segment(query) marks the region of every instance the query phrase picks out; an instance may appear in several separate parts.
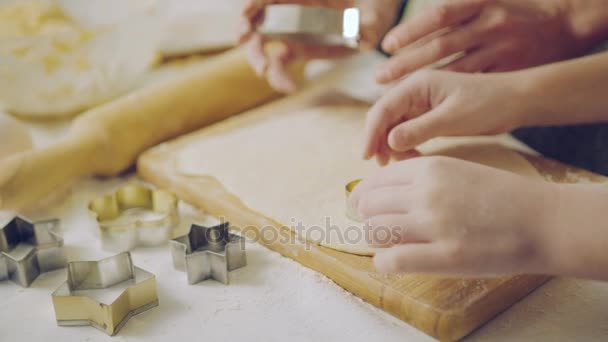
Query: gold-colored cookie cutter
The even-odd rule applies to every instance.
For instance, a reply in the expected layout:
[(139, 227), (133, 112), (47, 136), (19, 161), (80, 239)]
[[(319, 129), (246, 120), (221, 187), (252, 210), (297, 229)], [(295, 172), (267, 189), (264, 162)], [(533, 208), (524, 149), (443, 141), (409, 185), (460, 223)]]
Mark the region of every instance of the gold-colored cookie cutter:
[(66, 261), (63, 248), (64, 242), (59, 231), (60, 221), (56, 219), (34, 222), (19, 216), (14, 216), (3, 225), (0, 225), (0, 280), (8, 279), (24, 287), (29, 287), (36, 278), (42, 273), (65, 267)]
[(358, 215), (357, 209), (351, 206), (349, 201), (351, 193), (353, 192), (356, 187), (362, 181), (360, 178), (359, 180), (355, 180), (350, 182), (345, 186), (346, 208), (346, 216), (350, 219), (356, 222), (361, 222), (363, 221), (359, 214)]
[(98, 222), (101, 239), (102, 248), (114, 252), (120, 252), (129, 251), (139, 246), (157, 246), (165, 243), (172, 238), (173, 230), (179, 223), (178, 200), (177, 195), (165, 190), (154, 190), (142, 185), (127, 185), (112, 194), (93, 199), (87, 208)]
[(60, 286), (52, 295), (52, 299), (58, 326), (85, 326), (90, 325), (112, 336), (116, 334), (127, 322), (131, 317), (159, 305), (155, 275), (133, 265), (130, 253), (127, 252), (97, 261), (77, 261), (68, 263), (68, 274), (67, 281)]

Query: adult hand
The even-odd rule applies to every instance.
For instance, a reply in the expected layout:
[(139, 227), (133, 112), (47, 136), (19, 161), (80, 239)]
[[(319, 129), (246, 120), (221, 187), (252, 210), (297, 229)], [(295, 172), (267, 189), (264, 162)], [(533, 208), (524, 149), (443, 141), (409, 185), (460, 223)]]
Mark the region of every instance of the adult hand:
[(579, 56), (589, 50), (597, 39), (590, 39), (593, 34), (591, 26), (607, 26), (597, 19), (593, 19), (593, 12), (607, 10), (605, 1), (592, 0), (583, 3), (572, 0), (451, 0), (440, 6), (419, 15), (393, 29), (387, 34), (382, 43), (383, 49), (390, 53), (395, 53), (404, 48), (408, 47), (381, 66), (377, 73), (377, 82), (388, 83), (396, 80), (411, 72), (459, 52), (466, 52), (465, 56), (443, 67), (444, 70), (463, 72), (495, 72), (521, 69)]
[(241, 43), (247, 43), (248, 56), (251, 64), (257, 73), (266, 77), (275, 89), (285, 92), (294, 92), (298, 86), (286, 71), (286, 65), (297, 59), (325, 59), (346, 57), (356, 52), (356, 50), (340, 46), (321, 46), (292, 41), (282, 40), (278, 51), (268, 52), (264, 47), (270, 42), (266, 38), (256, 33), (255, 29), (263, 20), (263, 11), (266, 6), (279, 3), (326, 7), (337, 9), (343, 9), (351, 7), (359, 7), (361, 11), (361, 17), (360, 48), (365, 49), (372, 49), (379, 45), (381, 39), (395, 21), (400, 0), (266, 0), (249, 0), (243, 10), (244, 24), (243, 31), (239, 39)]

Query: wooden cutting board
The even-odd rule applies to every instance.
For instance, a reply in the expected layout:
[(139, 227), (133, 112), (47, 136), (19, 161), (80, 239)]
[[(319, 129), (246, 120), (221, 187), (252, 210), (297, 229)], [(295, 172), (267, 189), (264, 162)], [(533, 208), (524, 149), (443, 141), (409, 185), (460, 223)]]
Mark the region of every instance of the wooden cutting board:
[[(374, 270), (371, 258), (344, 253), (316, 245), (311, 247), (297, 242), (287, 243), (263, 238), (258, 242), (277, 252), (325, 275), (350, 292), (436, 338), (447, 341), (457, 340), (465, 336), (521, 299), (547, 281), (550, 277), (539, 275), (525, 275), (492, 279), (447, 279), (416, 275), (379, 275)], [(175, 159), (179, 152), (195, 141), (200, 133), (194, 133), (150, 150), (140, 157), (138, 164), (138, 172), (146, 180), (158, 186), (175, 192), (182, 199), (217, 217), (226, 217), (235, 227), (273, 227), (282, 234), (293, 234), (288, 228), (246, 207), (240, 200), (230, 193), (214, 178), (185, 176), (176, 170)], [(260, 109), (269, 113), (295, 109), (329, 101), (333, 103), (352, 103), (357, 101), (317, 89), (294, 98), (279, 101)], [(576, 175), (595, 181), (600, 181), (604, 178), (537, 157), (525, 156), (550, 181), (573, 181)]]

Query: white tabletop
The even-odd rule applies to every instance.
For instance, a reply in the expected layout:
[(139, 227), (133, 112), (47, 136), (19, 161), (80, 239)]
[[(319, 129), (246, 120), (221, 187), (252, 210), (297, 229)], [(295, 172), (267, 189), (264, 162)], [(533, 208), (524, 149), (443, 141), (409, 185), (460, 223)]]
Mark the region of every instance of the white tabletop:
[[(112, 341), (143, 341), (147, 342), (188, 339), (214, 341), (366, 341), (423, 341), (432, 339), (415, 329), (353, 296), (322, 275), (253, 243), (247, 243), (248, 266), (230, 273), (230, 286), (208, 281), (192, 286), (188, 285), (185, 274), (173, 269), (168, 245), (152, 248), (138, 248), (132, 252), (135, 264), (155, 274), (158, 282), (160, 306), (131, 319)], [(469, 341), (498, 340), (545, 340), (560, 341), (583, 340), (605, 340), (608, 336), (608, 283), (556, 278), (471, 335)], [(57, 327), (50, 295), (66, 278), (66, 270), (60, 270), (41, 275), (30, 288), (25, 289), (8, 281), (0, 282), (0, 341), (109, 341), (110, 337), (91, 327)], [(86, 203), (97, 195), (105, 194), (135, 179), (135, 175), (103, 180), (89, 178), (78, 181), (67, 191), (56, 194), (51, 205), (27, 214), (33, 218), (56, 217), (62, 219), (67, 255), (70, 260), (96, 260), (113, 254), (101, 250), (93, 221), (86, 211)], [(50, 145), (66, 132), (67, 123), (30, 124), (34, 140), (38, 147)], [(345, 83), (366, 95), (364, 84), (369, 84), (371, 67), (364, 58), (362, 66), (366, 71)], [(186, 229), (189, 221), (202, 219), (201, 213), (184, 204), (182, 229)]]

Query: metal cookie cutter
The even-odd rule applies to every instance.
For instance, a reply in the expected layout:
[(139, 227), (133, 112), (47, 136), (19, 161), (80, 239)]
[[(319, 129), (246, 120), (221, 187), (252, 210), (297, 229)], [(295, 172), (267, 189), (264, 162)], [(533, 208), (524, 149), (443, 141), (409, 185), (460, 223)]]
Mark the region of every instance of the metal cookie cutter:
[(326, 45), (341, 45), (353, 48), (358, 48), (360, 24), (360, 11), (356, 8), (349, 8), (344, 10), (288, 4), (266, 5), (263, 23), (258, 27), (257, 32), (267, 37), (279, 39), (297, 40), (313, 44)]
[(346, 185), (345, 189), (346, 199), (346, 216), (350, 219), (356, 222), (361, 222), (363, 221), (356, 209), (351, 206), (349, 202), (349, 199), (352, 192), (361, 181), (362, 180), (354, 180)]
[(175, 239), (171, 241), (172, 256), (174, 267), (179, 270), (186, 271), (189, 284), (194, 284), (212, 278), (225, 284), (229, 283), (228, 272), (246, 265), (245, 240), (243, 237), (229, 233), (229, 223), (225, 223), (212, 227), (207, 227), (196, 225), (192, 225), (189, 234)]
[(96, 219), (99, 225), (102, 245), (103, 249), (115, 252), (129, 251), (138, 246), (154, 246), (162, 244), (171, 239), (173, 229), (179, 222), (178, 209), (178, 200), (175, 194), (164, 190), (154, 190), (142, 185), (130, 185), (119, 189), (116, 193), (94, 199), (89, 205), (89, 210)]
[(126, 252), (98, 261), (77, 261), (68, 263), (68, 279), (51, 295), (58, 325), (63, 326), (77, 326), (90, 325), (103, 331), (110, 335), (115, 335), (131, 317), (154, 307), (158, 306), (158, 300), (155, 276), (148, 272), (133, 265), (130, 253)]
[(66, 261), (63, 249), (63, 240), (59, 233), (59, 220), (42, 221), (33, 223), (23, 218), (16, 216), (0, 227), (0, 280), (9, 279), (24, 287), (29, 287), (34, 280), (42, 273), (65, 267)]

